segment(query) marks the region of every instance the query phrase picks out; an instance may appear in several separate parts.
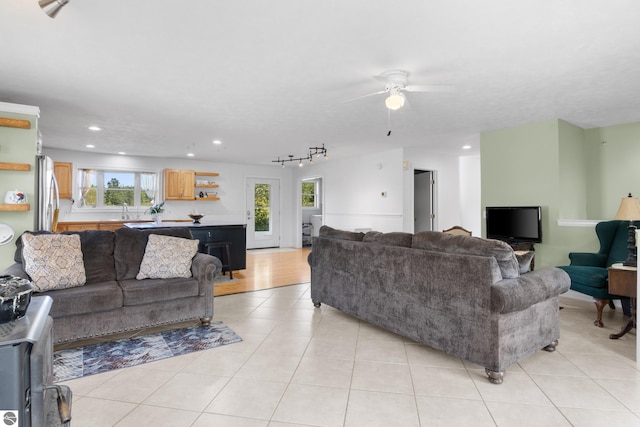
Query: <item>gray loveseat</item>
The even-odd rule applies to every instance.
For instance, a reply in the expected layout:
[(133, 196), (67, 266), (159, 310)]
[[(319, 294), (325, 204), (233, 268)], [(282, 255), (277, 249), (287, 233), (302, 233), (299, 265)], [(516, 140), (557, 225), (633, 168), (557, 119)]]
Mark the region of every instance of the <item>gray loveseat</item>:
[(322, 226), (318, 237), (314, 237), (309, 261), (311, 268), (311, 299), (317, 307), (324, 303), (356, 317), (421, 343), (483, 366), (491, 382), (501, 383), (507, 367), (541, 349), (554, 350), (559, 338), (559, 307), (558, 296), (569, 289), (570, 279), (564, 271), (554, 268), (527, 272), (528, 266), (519, 262), (511, 247), (504, 242), (438, 232), (402, 233), (355, 233)]
[[(193, 239), (188, 228), (172, 228), (145, 230), (122, 228), (115, 231), (95, 230), (62, 233), (61, 234), (79, 234), (86, 279), (86, 285), (34, 293), (34, 295), (48, 295), (54, 300), (50, 314), (54, 321), (53, 332), (55, 344), (68, 342), (160, 325), (198, 319), (204, 324), (209, 324), (213, 316), (213, 282), (221, 267), (221, 262), (215, 257), (197, 252), (191, 263), (192, 278), (136, 279), (145, 251), (149, 234), (156, 234)], [(22, 244), (19, 238), (14, 259), (15, 263), (2, 273), (28, 277), (22, 265)]]

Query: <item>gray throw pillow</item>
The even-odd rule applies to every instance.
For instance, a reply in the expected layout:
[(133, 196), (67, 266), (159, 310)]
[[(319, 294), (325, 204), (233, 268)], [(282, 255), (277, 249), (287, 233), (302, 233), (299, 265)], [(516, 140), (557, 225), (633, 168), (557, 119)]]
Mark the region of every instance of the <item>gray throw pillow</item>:
[(516, 258), (518, 262), (519, 266), (519, 270), (520, 274), (523, 274), (531, 271), (531, 263), (535, 254), (535, 251), (515, 251)]

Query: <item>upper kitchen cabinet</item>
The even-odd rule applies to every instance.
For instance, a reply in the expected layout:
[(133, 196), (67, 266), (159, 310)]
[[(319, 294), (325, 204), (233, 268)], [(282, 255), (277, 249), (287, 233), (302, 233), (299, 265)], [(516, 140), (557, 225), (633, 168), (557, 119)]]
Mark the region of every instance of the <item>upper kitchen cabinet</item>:
[(191, 170), (164, 169), (164, 200), (194, 200), (195, 190), (195, 171)]
[(72, 199), (72, 163), (68, 162), (54, 162), (54, 174), (56, 178), (58, 184), (59, 194), (59, 199)]

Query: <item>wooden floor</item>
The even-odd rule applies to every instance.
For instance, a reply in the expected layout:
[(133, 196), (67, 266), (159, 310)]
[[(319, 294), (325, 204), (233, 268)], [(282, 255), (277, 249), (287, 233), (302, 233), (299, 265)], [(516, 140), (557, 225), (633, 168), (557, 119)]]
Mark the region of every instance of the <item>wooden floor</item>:
[(310, 269), (307, 261), (307, 257), (311, 250), (307, 248), (298, 249), (290, 248), (279, 248), (281, 249), (253, 250), (247, 250), (246, 265), (246, 270), (233, 271), (234, 280), (229, 282), (216, 283), (213, 295), (218, 296), (265, 289), (281, 286), (310, 282)]

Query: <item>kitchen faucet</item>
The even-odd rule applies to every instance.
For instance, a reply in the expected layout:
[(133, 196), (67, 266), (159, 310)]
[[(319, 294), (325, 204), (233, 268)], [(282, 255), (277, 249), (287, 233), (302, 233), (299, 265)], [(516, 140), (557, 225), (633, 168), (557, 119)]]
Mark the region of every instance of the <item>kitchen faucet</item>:
[(130, 219), (130, 217), (128, 209), (128, 204), (125, 202), (124, 201), (122, 208), (122, 219)]

